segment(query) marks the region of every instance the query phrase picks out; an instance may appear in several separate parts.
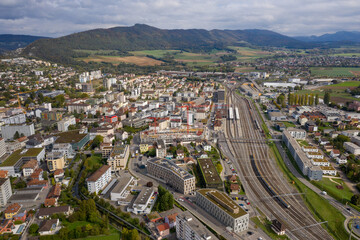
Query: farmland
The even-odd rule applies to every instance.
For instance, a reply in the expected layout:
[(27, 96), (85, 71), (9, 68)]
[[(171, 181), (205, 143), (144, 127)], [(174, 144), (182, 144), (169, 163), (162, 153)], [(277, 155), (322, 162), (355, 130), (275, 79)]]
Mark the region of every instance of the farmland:
[(360, 81), (346, 81), (348, 82), (344, 82), (327, 86), (320, 87), (313, 90), (304, 90), (298, 91), (295, 93), (300, 95), (307, 94), (319, 94), (320, 97), (323, 97), (325, 93), (325, 89), (331, 91), (330, 95), (331, 97), (331, 101), (334, 102), (339, 103), (343, 103), (350, 102), (354, 100), (358, 100), (358, 99), (352, 96), (350, 96), (352, 95), (345, 90), (355, 88), (359, 86), (360, 86)]
[(353, 77), (360, 76), (360, 68), (334, 67), (312, 67), (311, 69), (310, 67), (311, 74), (312, 76), (319, 77)]
[(158, 60), (143, 56), (128, 56), (124, 57), (114, 56), (106, 56), (97, 55), (93, 56), (90, 56), (86, 58), (84, 58), (80, 59), (87, 63), (92, 61), (95, 62), (102, 62), (111, 63), (115, 65), (122, 63), (126, 63), (135, 64), (141, 66), (151, 66), (160, 65), (164, 62)]

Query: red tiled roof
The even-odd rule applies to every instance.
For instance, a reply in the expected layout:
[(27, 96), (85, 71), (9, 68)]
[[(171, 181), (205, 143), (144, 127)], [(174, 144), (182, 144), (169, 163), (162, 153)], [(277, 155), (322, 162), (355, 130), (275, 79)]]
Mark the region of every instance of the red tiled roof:
[(161, 224), (156, 227), (159, 232), (162, 232), (168, 229), (169, 229), (169, 224), (168, 223), (164, 223), (162, 224)]

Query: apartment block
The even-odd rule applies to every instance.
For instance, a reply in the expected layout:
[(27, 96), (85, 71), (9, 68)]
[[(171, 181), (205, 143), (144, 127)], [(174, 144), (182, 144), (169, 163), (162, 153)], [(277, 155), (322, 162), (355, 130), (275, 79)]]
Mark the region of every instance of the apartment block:
[(107, 161), (107, 164), (111, 167), (111, 171), (116, 171), (127, 168), (126, 167), (126, 166), (129, 156), (130, 150), (129, 145), (118, 145), (114, 146), (110, 155)]
[(60, 132), (65, 132), (69, 130), (69, 126), (74, 125), (76, 124), (76, 120), (75, 117), (71, 116), (73, 117), (67, 117), (62, 120), (58, 122), (57, 123), (57, 127)]
[(249, 214), (244, 210), (225, 193), (214, 189), (201, 189), (196, 192), (196, 204), (213, 216), (219, 221), (225, 225), (231, 227), (234, 232), (239, 232), (244, 231), (248, 229), (249, 221)]
[(91, 193), (96, 193), (96, 194), (100, 191), (104, 189), (104, 188), (111, 180), (111, 170), (110, 166), (106, 165), (104, 165), (101, 167), (96, 171), (89, 177), (86, 179), (88, 191)]
[(0, 206), (5, 206), (7, 204), (8, 200), (12, 195), (12, 190), (9, 178), (0, 178)]
[(13, 140), (15, 133), (18, 132), (20, 137), (21, 135), (28, 136), (35, 134), (34, 124), (13, 124), (11, 125), (5, 125), (1, 127), (2, 137), (6, 140)]
[(218, 239), (215, 235), (210, 232), (202, 223), (189, 212), (185, 211), (186, 212), (182, 212), (176, 216), (176, 235), (177, 239), (182, 240), (214, 240)]
[(65, 162), (65, 157), (63, 152), (51, 152), (47, 154), (46, 158), (47, 166), (50, 172), (52, 172), (59, 169), (63, 169), (64, 168), (66, 163)]
[(154, 158), (147, 161), (147, 167), (148, 173), (161, 181), (165, 182), (173, 187), (177, 191), (183, 194), (188, 194), (195, 191), (195, 177), (175, 164), (173, 161), (166, 159)]

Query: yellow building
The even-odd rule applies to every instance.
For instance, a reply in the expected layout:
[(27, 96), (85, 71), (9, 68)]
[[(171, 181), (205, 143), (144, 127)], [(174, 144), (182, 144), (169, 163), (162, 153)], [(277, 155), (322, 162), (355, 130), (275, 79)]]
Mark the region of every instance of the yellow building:
[(14, 216), (19, 213), (20, 209), (21, 209), (21, 205), (17, 204), (19, 203), (15, 203), (10, 205), (4, 210), (5, 216), (5, 218), (8, 219), (12, 219), (13, 217)]
[(52, 153), (48, 153), (46, 157), (47, 165), (48, 168), (50, 172), (52, 172), (59, 169), (63, 169), (64, 168), (66, 163), (65, 162), (65, 158), (63, 153), (61, 152), (50, 152)]
[(148, 150), (151, 145), (149, 143), (145, 142), (144, 142), (142, 143), (141, 143), (139, 147), (140, 147), (140, 153), (144, 153), (148, 151)]

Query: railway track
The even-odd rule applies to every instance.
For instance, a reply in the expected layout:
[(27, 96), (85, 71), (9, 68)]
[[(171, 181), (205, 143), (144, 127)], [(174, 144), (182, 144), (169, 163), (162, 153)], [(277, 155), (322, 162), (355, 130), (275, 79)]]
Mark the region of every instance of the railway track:
[[(239, 176), (249, 197), (261, 211), (271, 218), (275, 218), (284, 223), (287, 227), (289, 236), (294, 239), (332, 239), (328, 232), (319, 225), (316, 225), (317, 222), (312, 215), (299, 195), (290, 195), (293, 193), (297, 193), (296, 189), (287, 182), (282, 173), (271, 156), (269, 148), (266, 144), (256, 143), (243, 143), (235, 141), (227, 140), (228, 148), (231, 152), (233, 156), (232, 160), (239, 172)], [(227, 139), (235, 139), (239, 137), (253, 139), (265, 139), (260, 126), (261, 120), (256, 111), (253, 103), (246, 99), (229, 90), (226, 99), (228, 104), (238, 108), (240, 113), (240, 120), (236, 119), (226, 120), (226, 129), (225, 134)]]

